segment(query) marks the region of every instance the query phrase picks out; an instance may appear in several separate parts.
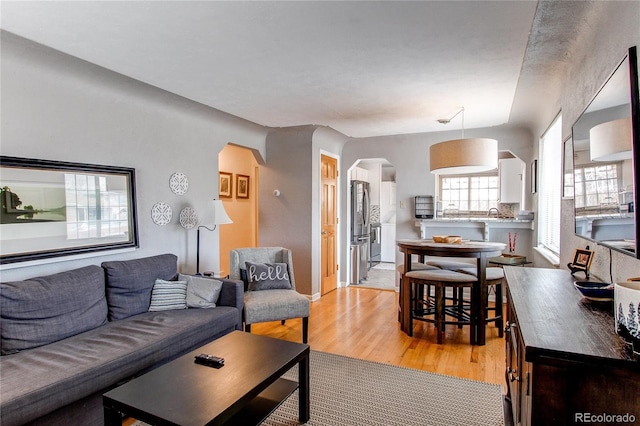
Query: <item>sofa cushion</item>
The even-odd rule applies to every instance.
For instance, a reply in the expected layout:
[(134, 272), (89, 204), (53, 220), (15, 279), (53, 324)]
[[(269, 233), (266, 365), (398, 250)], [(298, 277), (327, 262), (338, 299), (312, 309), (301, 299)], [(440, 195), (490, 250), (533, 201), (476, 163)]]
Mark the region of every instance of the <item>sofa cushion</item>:
[(187, 286), (186, 303), (188, 308), (215, 308), (221, 292), (223, 284), (221, 281), (215, 279), (197, 276), (179, 274), (178, 280), (187, 282)]
[(251, 291), (279, 289), (291, 289), (291, 285), (288, 271), (288, 267), (286, 263), (254, 263), (247, 261), (246, 265), (249, 288), (247, 288)]
[(158, 311), (180, 309), (186, 309), (187, 281), (168, 281), (157, 279), (153, 287), (150, 304), (149, 311)]
[(103, 270), (97, 266), (89, 266), (47, 276), (20, 281), (0, 283), (1, 353), (7, 354), (48, 344), (98, 327), (107, 322), (107, 308)]
[(2, 357), (0, 368), (2, 383), (0, 390), (0, 424), (7, 426), (26, 423), (93, 393), (104, 390), (123, 380), (139, 374), (197, 348), (235, 329), (238, 319), (238, 308), (219, 306), (214, 309), (190, 309), (155, 312), (148, 312), (121, 320), (108, 323), (101, 327), (45, 346)]
[(145, 258), (123, 261), (110, 261), (102, 263), (106, 278), (106, 294), (108, 306), (108, 316), (110, 321), (121, 319), (148, 311), (150, 305), (152, 289), (156, 279), (171, 280), (177, 276), (177, 256), (170, 254), (165, 254)]
[(294, 290), (275, 289), (267, 291), (252, 291), (245, 293), (244, 304), (244, 319), (247, 324), (252, 324), (262, 322), (283, 320), (293, 318), (308, 317), (310, 313), (310, 302), (308, 298), (298, 293)]

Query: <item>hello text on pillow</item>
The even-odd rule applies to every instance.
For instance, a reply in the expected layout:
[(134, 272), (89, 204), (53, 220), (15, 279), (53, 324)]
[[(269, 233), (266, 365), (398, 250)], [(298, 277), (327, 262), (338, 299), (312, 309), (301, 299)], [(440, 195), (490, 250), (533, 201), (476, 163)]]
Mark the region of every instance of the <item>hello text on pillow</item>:
[(289, 276), (287, 264), (283, 263), (256, 263), (246, 262), (247, 277), (250, 291), (277, 289), (292, 289)]

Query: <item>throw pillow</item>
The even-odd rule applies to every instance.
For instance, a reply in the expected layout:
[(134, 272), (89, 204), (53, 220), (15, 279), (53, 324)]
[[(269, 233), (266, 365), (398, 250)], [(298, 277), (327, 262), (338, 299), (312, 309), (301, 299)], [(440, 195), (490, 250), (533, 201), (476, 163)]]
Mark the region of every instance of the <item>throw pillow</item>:
[(215, 308), (222, 288), (223, 283), (220, 281), (215, 279), (179, 274), (179, 280), (187, 282), (186, 304), (188, 308)]
[(155, 283), (152, 290), (149, 311), (159, 311), (181, 309), (186, 309), (186, 297), (187, 281), (168, 281), (160, 279), (156, 279)]
[(287, 264), (285, 263), (256, 263), (246, 262), (247, 277), (249, 284), (249, 290), (254, 291), (276, 289), (291, 289), (290, 281)]

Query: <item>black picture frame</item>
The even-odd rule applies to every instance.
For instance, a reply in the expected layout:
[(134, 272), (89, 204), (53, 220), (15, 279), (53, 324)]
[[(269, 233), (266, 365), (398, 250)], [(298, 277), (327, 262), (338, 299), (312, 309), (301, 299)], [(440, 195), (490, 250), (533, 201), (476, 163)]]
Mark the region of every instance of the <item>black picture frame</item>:
[(4, 156), (0, 156), (0, 200), (2, 205), (0, 209), (0, 265), (109, 250), (139, 247), (136, 204), (135, 169), (131, 168)]
[(233, 174), (221, 171), (219, 173), (219, 191), (218, 196), (221, 198), (232, 198), (233, 194)]
[(236, 198), (241, 199), (248, 199), (250, 191), (250, 176), (238, 174), (236, 174)]
[(572, 265), (575, 269), (581, 269), (586, 271), (590, 268), (593, 258), (594, 252), (590, 250), (582, 249), (575, 249)]

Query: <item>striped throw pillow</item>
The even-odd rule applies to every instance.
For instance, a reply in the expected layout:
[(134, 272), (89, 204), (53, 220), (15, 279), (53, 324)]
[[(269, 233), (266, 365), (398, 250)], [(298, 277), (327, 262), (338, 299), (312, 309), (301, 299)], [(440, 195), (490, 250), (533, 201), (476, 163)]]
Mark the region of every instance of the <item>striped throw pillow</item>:
[(156, 279), (155, 283), (152, 290), (151, 301), (149, 311), (159, 311), (179, 309), (186, 309), (186, 299), (187, 281), (168, 281), (160, 279)]

